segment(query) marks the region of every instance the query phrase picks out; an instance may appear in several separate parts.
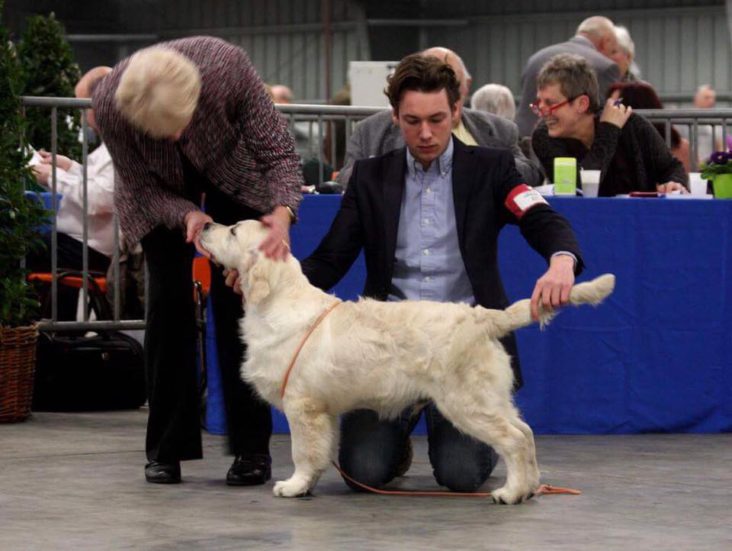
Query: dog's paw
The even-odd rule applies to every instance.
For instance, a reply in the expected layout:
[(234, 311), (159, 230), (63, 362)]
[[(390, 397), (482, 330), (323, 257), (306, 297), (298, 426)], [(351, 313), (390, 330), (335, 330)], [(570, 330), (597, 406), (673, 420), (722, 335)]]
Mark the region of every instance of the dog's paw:
[(282, 497), (299, 497), (308, 495), (310, 489), (308, 484), (304, 481), (296, 479), (294, 477), (284, 481), (279, 481), (274, 485), (273, 492), (275, 496)]
[(519, 492), (511, 490), (504, 486), (504, 487), (498, 489), (491, 492), (491, 496), (494, 502), (498, 504), (517, 504), (522, 503), (534, 496), (534, 491)]

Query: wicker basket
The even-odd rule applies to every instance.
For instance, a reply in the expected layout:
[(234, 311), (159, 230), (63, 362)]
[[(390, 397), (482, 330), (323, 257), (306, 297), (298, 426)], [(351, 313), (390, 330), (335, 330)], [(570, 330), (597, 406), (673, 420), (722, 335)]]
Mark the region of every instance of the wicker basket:
[(0, 327), (0, 423), (6, 423), (23, 421), (29, 416), (31, 407), (36, 356), (36, 346), (38, 331), (36, 326), (13, 328)]

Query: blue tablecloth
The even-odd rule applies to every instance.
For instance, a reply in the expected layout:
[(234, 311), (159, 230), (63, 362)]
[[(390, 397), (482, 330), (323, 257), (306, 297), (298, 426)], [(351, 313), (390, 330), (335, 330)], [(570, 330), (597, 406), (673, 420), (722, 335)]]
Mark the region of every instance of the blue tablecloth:
[[(728, 277), (732, 272), (732, 201), (710, 200), (553, 198), (550, 203), (570, 220), (580, 240), (587, 268), (580, 281), (609, 271), (617, 275), (617, 291), (599, 308), (565, 309), (544, 332), (533, 326), (517, 332), (525, 382), (516, 399), (525, 417), (537, 433), (565, 433), (714, 432), (732, 430), (732, 341), (728, 324), (732, 325), (732, 299)], [(527, 245), (515, 227), (507, 227), (502, 233), (499, 246), (502, 277), (511, 300), (529, 297), (537, 278), (545, 271), (545, 262)], [(327, 230), (340, 202), (339, 196), (307, 196), (300, 211), (301, 222), (293, 228), (293, 252), (300, 259), (310, 253)], [(361, 258), (334, 291), (342, 298), (355, 298), (363, 288), (365, 266)], [(275, 420), (276, 431), (287, 430), (283, 417), (278, 413)]]

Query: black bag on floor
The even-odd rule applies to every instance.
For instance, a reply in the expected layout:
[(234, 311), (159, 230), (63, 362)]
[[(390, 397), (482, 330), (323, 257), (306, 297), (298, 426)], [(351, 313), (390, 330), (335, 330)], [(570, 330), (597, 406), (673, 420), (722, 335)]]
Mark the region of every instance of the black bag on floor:
[(69, 411), (92, 410), (131, 409), (140, 407), (146, 401), (146, 395), (143, 350), (139, 342), (128, 335), (115, 331), (101, 331), (93, 336), (65, 333), (40, 333), (38, 343), (34, 395), (32, 409), (38, 411)]

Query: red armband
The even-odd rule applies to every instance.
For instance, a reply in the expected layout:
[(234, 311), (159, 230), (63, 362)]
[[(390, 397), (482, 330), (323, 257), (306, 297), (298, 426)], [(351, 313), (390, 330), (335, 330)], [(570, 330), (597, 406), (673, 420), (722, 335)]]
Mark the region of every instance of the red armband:
[(507, 209), (513, 213), (516, 218), (521, 219), (524, 214), (532, 208), (540, 204), (549, 205), (540, 193), (526, 184), (522, 183), (513, 188), (507, 197), (504, 203)]

